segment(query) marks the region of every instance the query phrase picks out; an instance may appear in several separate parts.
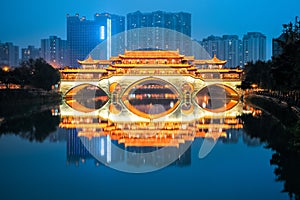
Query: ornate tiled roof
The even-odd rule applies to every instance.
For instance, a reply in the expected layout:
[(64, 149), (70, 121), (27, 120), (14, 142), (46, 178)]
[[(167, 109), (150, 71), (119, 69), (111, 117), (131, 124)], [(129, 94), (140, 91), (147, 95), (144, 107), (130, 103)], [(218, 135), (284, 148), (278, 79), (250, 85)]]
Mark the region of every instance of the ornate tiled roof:
[(122, 58), (129, 58), (127, 59), (133, 58), (131, 59), (139, 58), (143, 59), (148, 58), (155, 58), (159, 59), (164, 58), (183, 58), (184, 56), (185, 55), (180, 55), (178, 49), (177, 51), (173, 51), (155, 50), (145, 50), (127, 51), (127, 49), (123, 55), (118, 55)]

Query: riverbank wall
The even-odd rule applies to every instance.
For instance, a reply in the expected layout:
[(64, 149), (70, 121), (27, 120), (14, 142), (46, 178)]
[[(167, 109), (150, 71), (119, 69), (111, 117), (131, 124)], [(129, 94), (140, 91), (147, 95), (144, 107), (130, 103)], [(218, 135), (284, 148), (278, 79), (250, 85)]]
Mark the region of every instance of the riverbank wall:
[(247, 103), (264, 111), (270, 114), (279, 120), (285, 125), (287, 126), (291, 126), (295, 125), (300, 118), (298, 109), (295, 108), (290, 106), (285, 102), (271, 97), (261, 95), (253, 94), (248, 94), (245, 98), (246, 103)]

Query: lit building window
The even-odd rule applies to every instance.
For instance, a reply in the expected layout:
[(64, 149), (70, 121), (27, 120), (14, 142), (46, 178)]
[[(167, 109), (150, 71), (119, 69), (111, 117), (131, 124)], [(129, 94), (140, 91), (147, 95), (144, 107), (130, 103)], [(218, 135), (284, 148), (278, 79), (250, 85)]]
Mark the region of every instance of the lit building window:
[(100, 39), (103, 40), (105, 39), (105, 28), (106, 27), (102, 26), (100, 28)]

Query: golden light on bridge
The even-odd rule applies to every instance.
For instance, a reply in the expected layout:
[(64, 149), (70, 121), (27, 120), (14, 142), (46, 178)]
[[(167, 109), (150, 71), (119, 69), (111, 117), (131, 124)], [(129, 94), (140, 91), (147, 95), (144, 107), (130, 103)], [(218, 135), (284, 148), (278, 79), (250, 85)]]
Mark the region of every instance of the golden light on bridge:
[[(87, 113), (95, 111), (100, 112), (108, 112), (114, 118), (124, 119), (121, 116), (129, 115), (136, 120), (151, 120), (163, 117), (171, 118), (183, 114), (188, 115), (194, 112), (202, 112), (219, 113), (233, 108), (237, 105), (241, 91), (238, 87), (241, 83), (241, 78), (242, 70), (238, 69), (226, 69), (222, 68), (226, 61), (219, 60), (215, 57), (209, 60), (195, 60), (193, 56), (185, 56), (180, 54), (179, 51), (149, 51), (127, 51), (122, 55), (113, 57), (109, 60), (94, 60), (90, 55), (87, 60), (78, 61), (83, 67), (79, 69), (70, 69), (60, 70), (62, 76), (60, 88), (67, 105), (74, 110)], [(87, 84), (89, 88), (93, 86), (103, 93), (87, 99), (88, 95), (83, 95), (83, 86)], [(98, 101), (96, 106), (92, 104)]]

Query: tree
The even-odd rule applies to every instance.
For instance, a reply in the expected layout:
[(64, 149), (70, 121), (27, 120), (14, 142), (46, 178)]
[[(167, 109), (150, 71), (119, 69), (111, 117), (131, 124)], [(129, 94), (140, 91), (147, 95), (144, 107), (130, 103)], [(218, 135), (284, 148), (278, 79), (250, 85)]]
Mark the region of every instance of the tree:
[(15, 68), (14, 72), (13, 70), (13, 74), (14, 80), (13, 80), (15, 84), (18, 84), (22, 87), (20, 88), (24, 88), (24, 86), (30, 83), (31, 76), (31, 72), (30, 68), (29, 68), (26, 66), (22, 64), (22, 66), (17, 68)]
[(299, 71), (297, 70), (296, 61), (297, 55), (296, 51), (297, 47), (295, 44), (289, 44), (291, 45), (287, 45), (284, 49), (284, 52), (279, 56), (273, 59), (272, 64), (272, 73), (274, 81), (277, 87), (277, 89), (282, 90), (290, 90), (299, 89), (298, 79), (299, 75)]
[(283, 32), (284, 40), (282, 41), (278, 40), (279, 44), (283, 50), (282, 54), (277, 57), (273, 58), (272, 63), (272, 73), (277, 89), (284, 90), (299, 90), (300, 88), (300, 49), (300, 24), (296, 16), (296, 20), (295, 25), (291, 22), (287, 24), (283, 24)]
[(270, 61), (266, 62), (260, 61), (255, 62), (257, 63), (249, 62), (245, 67), (245, 78), (242, 84), (243, 89), (250, 88), (252, 84), (256, 84), (261, 88), (270, 88), (272, 87), (271, 70), (271, 63)]
[(5, 85), (7, 89), (9, 88), (9, 84), (13, 83), (14, 81), (13, 73), (11, 69), (8, 70), (0, 69), (0, 82), (4, 84), (5, 84)]
[(40, 88), (46, 90), (51, 90), (52, 86), (58, 83), (60, 79), (60, 75), (59, 72), (50, 65), (44, 60), (44, 59), (41, 58), (34, 60), (31, 59), (23, 64), (24, 67), (28, 67), (30, 70), (31, 78), (30, 83), (33, 87)]

